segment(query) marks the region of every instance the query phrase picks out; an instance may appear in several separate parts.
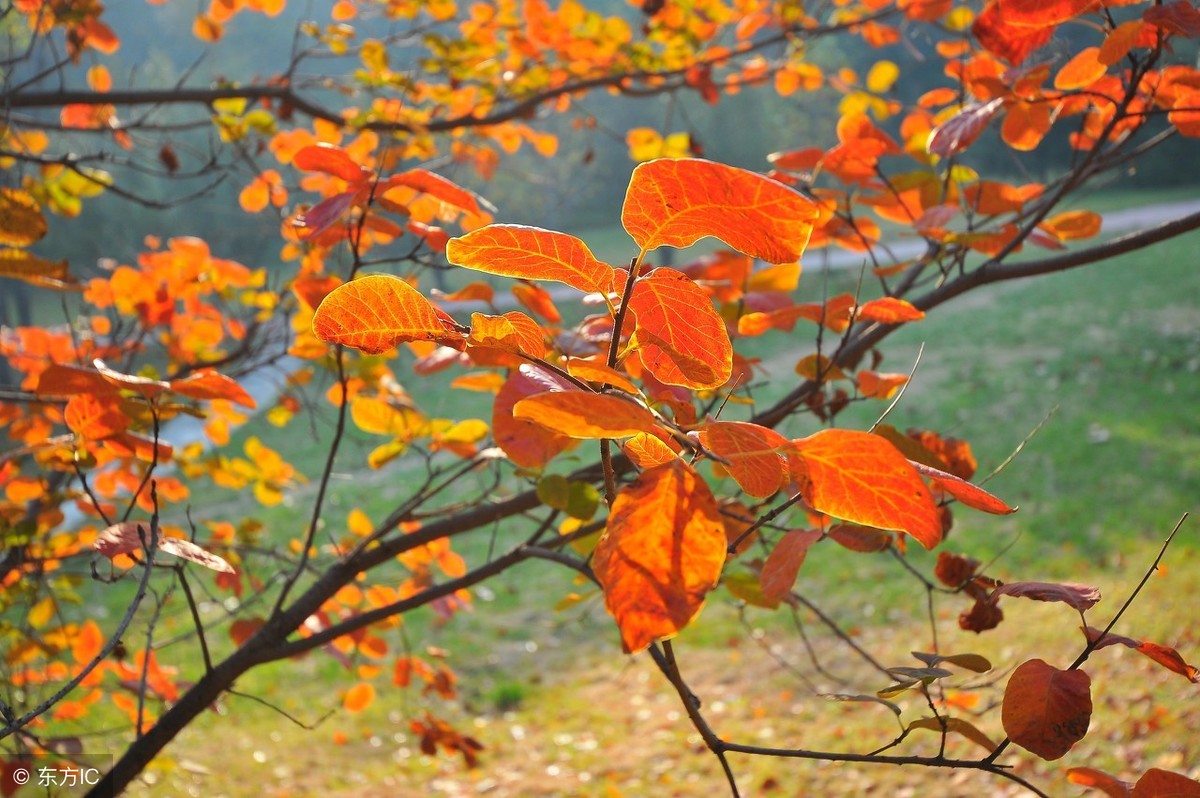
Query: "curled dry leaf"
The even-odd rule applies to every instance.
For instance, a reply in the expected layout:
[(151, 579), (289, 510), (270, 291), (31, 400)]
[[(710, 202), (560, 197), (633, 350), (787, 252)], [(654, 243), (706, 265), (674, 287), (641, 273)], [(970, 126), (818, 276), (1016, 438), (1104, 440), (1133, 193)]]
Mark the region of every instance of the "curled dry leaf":
[[(102, 531), (93, 546), (96, 551), (111, 560), (119, 555), (140, 552), (150, 541), (150, 527), (148, 523), (131, 521), (115, 524)], [(159, 536), (157, 550), (191, 561), (215, 571), (232, 574), (236, 571), (227, 561), (187, 540)]]
[(995, 589), (992, 594), (993, 598), (1003, 595), (1007, 595), (1048, 602), (1063, 602), (1081, 612), (1090, 608), (1100, 601), (1101, 595), (1097, 587), (1073, 583), (1015, 582), (1005, 584)]

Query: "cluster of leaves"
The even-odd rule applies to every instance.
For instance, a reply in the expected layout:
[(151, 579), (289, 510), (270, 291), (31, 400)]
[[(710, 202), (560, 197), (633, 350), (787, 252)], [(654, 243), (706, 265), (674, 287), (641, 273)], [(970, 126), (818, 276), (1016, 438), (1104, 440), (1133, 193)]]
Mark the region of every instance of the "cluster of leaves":
[[(370, 706), (380, 677), (438, 700), (455, 698), (457, 677), (437, 648), (417, 656), (391, 633), (406, 613), (428, 606), (445, 619), (471, 604), (471, 587), (529, 558), (558, 562), (597, 584), (627, 652), (653, 656), (737, 790), (726, 753), (798, 754), (723, 741), (707, 724), (669, 644), (717, 589), (766, 610), (803, 603), (796, 581), (806, 560), (836, 547), (905, 557), (909, 537), (928, 550), (944, 543), (954, 503), (1001, 515), (1014, 509), (977, 485), (970, 446), (933, 432), (835, 427), (849, 404), (894, 401), (910, 375), (880, 371), (879, 340), (951, 298), (988, 282), (1059, 271), (1126, 251), (1106, 245), (1066, 250), (1101, 231), (1097, 213), (1059, 210), (1070, 193), (1174, 136), (1200, 136), (1200, 70), (1165, 59), (1200, 34), (1194, 5), (993, 0), (978, 13), (946, 2), (842, 3), (814, 15), (795, 3), (645, 2), (641, 27), (573, 3), (341, 2), (327, 24), (300, 28), (328, 54), (355, 61), (352, 75), (305, 82), (300, 54), (280, 77), (260, 85), (121, 94), (123, 105), (207, 102), (217, 140), (253, 168), (238, 197), (246, 213), (278, 213), (287, 268), (271, 273), (219, 257), (198, 238), (150, 239), (137, 261), (86, 280), (29, 252), (49, 230), (44, 211), (73, 216), (84, 198), (118, 186), (69, 150), (72, 135), (103, 134), (175, 174), (182, 163), (153, 112), (120, 122), (103, 65), (87, 70), (88, 91), (37, 92), (7, 83), (6, 109), (58, 107), (59, 119), (6, 118), (0, 159), (23, 169), (20, 184), (0, 188), (0, 277), (80, 294), (82, 310), (65, 326), (3, 330), (0, 352), (22, 377), (0, 407), (9, 444), (0, 456), (3, 642), (3, 733), (20, 751), (71, 751), (79, 739), (63, 730), (112, 704), (137, 735), (102, 789), (124, 786), (178, 732), (253, 667), (320, 649), (355, 675), (342, 703), (352, 713)], [(636, 161), (620, 216), (636, 254), (615, 268), (567, 233), (493, 222), (494, 210), (474, 192), (413, 161), (445, 155), (490, 176), (501, 155), (526, 145), (552, 156), (558, 143), (529, 119), (540, 108), (566, 113), (585, 91), (695, 94), (705, 103), (761, 83), (785, 96), (829, 85), (842, 94), (835, 144), (776, 152), (767, 176), (697, 158), (692, 137), (634, 130), (627, 138)], [(1091, 680), (1080, 667), (1095, 649), (1123, 644), (1194, 682), (1200, 675), (1176, 650), (1087, 625), (1081, 656), (1065, 670), (1033, 658), (1015, 668), (1004, 692), (1001, 721), (1009, 740), (1045, 759), (1059, 759), (1088, 732)], [(992, 666), (977, 655), (933, 652), (892, 670), (874, 702), (917, 691), (934, 712), (903, 727), (960, 735), (989, 750), (982, 759), (872, 754), (864, 761), (980, 769), (1025, 783), (996, 760), (1004, 750), (965, 717), (939, 710), (930, 695), (955, 667), (981, 673)], [(912, 29), (928, 32), (947, 78), (906, 109), (893, 95), (900, 67), (880, 59), (862, 80), (848, 69), (828, 76), (806, 59), (806, 40), (842, 32), (883, 48)], [(258, 405), (244, 378), (279, 365), (284, 387), (264, 412), (269, 423), (287, 427), (319, 386), (337, 418), (321, 475), (305, 475), (254, 436), (231, 452), (231, 434)], [(1063, 602), (1084, 615), (1100, 598), (1091, 587), (992, 580), (969, 557), (942, 552), (933, 578), (975, 602), (958, 623), (979, 633), (1000, 623), (1002, 595)], [(373, 521), (360, 507), (335, 520), (325, 498), (349, 426), (385, 440), (356, 465), (379, 470), (401, 458), (426, 473), (397, 487), (393, 510)], [(310, 523), (292, 539), (271, 538), (252, 517), (191, 519), (187, 502), (205, 480), (275, 506), (312, 476)], [(972, 160), (972, 145), (991, 126), (1013, 151), (1036, 149), (1055, 125), (1071, 126), (1072, 168), (1048, 184), (1011, 184)], [(69, 64), (118, 47), (99, 3), (17, 3), (39, 41), (62, 37)], [(833, 245), (865, 256), (879, 289), (798, 302), (801, 254)], [(769, 408), (754, 405), (754, 338), (783, 332), (813, 343), (795, 362), (796, 384)], [(491, 394), (490, 419), (432, 417), (404, 386), (443, 369), (462, 369), (451, 389)], [(86, 562), (96, 580), (139, 584), (118, 627), (104, 631), (74, 610)], [(177, 585), (203, 662), (158, 662), (155, 623)], [(538, 526), (524, 541), (474, 564), (453, 549), (453, 538), (525, 515)], [(430, 711), (410, 724), (426, 753), (455, 752), (473, 766), (481, 745)], [(1151, 769), (1133, 788), (1096, 771), (1074, 768), (1072, 780), (1141, 797), (1193, 780)], [(215, 43), (238, 11), (278, 14), (283, 4), (215, 2), (196, 19), (195, 34)], [(1028, 63), (1062, 26), (1081, 21), (1096, 40), (1064, 63)], [(730, 248), (676, 268), (652, 268), (649, 253), (712, 236)], [(490, 275), (449, 295), (424, 288), (415, 267), (445, 264)], [(237, 598), (242, 608), (213, 638), (191, 586)], [(163, 425), (184, 415), (202, 417), (204, 441), (173, 447)], [(120, 640), (152, 588), (146, 646), (130, 655)], [(334, 112), (311, 100), (314, 87), (337, 87), (363, 102)], [(922, 243), (921, 255), (901, 256), (883, 243), (895, 225)], [(1145, 233), (1120, 246), (1133, 249), (1200, 226), (1192, 216), (1163, 233)], [(1038, 261), (1010, 261), (1027, 243), (1054, 253)], [(496, 277), (509, 279), (516, 310), (496, 296)], [(587, 316), (558, 310), (563, 298), (579, 294)], [(402, 64), (399, 53), (419, 39), (426, 53)], [(571, 468), (595, 440), (596, 465)], [(502, 501), (492, 495), (503, 481), (521, 489)]]

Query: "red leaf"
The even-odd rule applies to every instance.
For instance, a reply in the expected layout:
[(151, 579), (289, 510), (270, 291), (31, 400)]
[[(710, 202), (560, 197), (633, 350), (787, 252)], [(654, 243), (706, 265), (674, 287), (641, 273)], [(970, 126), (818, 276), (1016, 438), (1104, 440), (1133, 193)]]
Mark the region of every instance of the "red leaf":
[(1151, 6), (1143, 14), (1143, 20), (1172, 33), (1176, 33), (1189, 38), (1200, 37), (1200, 11), (1190, 0), (1174, 0), (1174, 2)]
[[(143, 551), (144, 545), (149, 545), (151, 532), (149, 523), (139, 522), (122, 522), (109, 527), (101, 532), (93, 546), (96, 551), (107, 558), (112, 559), (119, 555)], [(190, 541), (176, 538), (164, 537), (160, 535), (158, 539), (158, 551), (186, 559), (213, 570), (225, 573), (236, 573), (232, 566), (222, 558), (203, 549)]]
[(1005, 691), (1002, 707), (1002, 721), (1005, 731), (1014, 743), (1046, 760), (1058, 760), (1086, 735), (1091, 715), (1090, 677), (1081, 670), (1060, 670), (1039, 659), (1033, 659), (1018, 666), (1011, 676)]
[(773, 263), (798, 261), (807, 244), (813, 227), (819, 216), (818, 206), (790, 188), (756, 173), (699, 159), (661, 159), (637, 165), (632, 175), (622, 211), (622, 223), (637, 244), (646, 252), (664, 246), (686, 248), (703, 237), (713, 236), (740, 252)]
[(513, 408), (514, 418), (532, 421), (552, 431), (572, 438), (591, 439), (626, 437), (651, 430), (656, 422), (653, 414), (644, 407), (628, 399), (615, 395), (590, 393), (578, 390), (541, 393), (518, 401)]
[(1200, 783), (1181, 774), (1156, 768), (1151, 768), (1144, 773), (1134, 786), (1132, 792), (1132, 798), (1197, 798), (1200, 794)]
[(200, 400), (224, 399), (251, 409), (256, 408), (256, 403), (252, 396), (234, 380), (211, 369), (203, 369), (192, 374), (185, 378), (170, 381), (171, 391)]
[(1002, 515), (1014, 513), (1017, 508), (1009, 506), (1001, 500), (979, 487), (959, 477), (936, 468), (910, 460), (918, 472), (933, 479), (936, 484), (956, 499), (968, 506), (987, 513)]
[(350, 191), (335, 195), (323, 200), (298, 216), (292, 222), (293, 226), (304, 231), (302, 235), (306, 239), (315, 236), (328, 228), (342, 218), (346, 213), (353, 206), (358, 195), (358, 191)]
[(1046, 602), (1063, 602), (1081, 612), (1090, 608), (1100, 601), (1101, 597), (1099, 589), (1093, 586), (1071, 583), (1015, 582), (1002, 585), (994, 590), (992, 596), (1008, 595)]
[(514, 370), (498, 392), (494, 403), (492, 425), (495, 442), (515, 464), (525, 468), (540, 468), (562, 451), (575, 445), (575, 439), (553, 432), (534, 422), (514, 417), (512, 411), (516, 403), (527, 397), (553, 390), (572, 391), (576, 389), (562, 379), (530, 366), (523, 366), (518, 370)]
[(1007, 24), (1020, 27), (1035, 28), (1052, 27), (1076, 17), (1100, 5), (1099, 0), (998, 0), (1000, 15)]
[(907, 301), (892, 297), (885, 297), (866, 302), (858, 307), (856, 317), (861, 320), (874, 321), (887, 324), (896, 324), (920, 320), (925, 317), (924, 312), (920, 310)]
[(69, 400), (64, 410), (64, 421), (71, 430), (83, 438), (91, 440), (101, 440), (122, 432), (128, 428), (130, 420), (122, 411), (112, 395), (108, 396), (109, 402), (90, 394), (77, 394)]
[(916, 538), (925, 548), (932, 549), (942, 538), (942, 521), (927, 487), (911, 464), (891, 443), (880, 437), (863, 432), (830, 429), (793, 442), (804, 470), (793, 466), (793, 478), (800, 482), (806, 502), (814, 509), (848, 521), (879, 528), (904, 531)]
[(443, 321), (445, 317), (427, 300), (404, 280), (388, 275), (369, 275), (338, 287), (327, 295), (314, 314), (312, 328), (318, 338), (331, 343), (347, 345), (370, 354), (386, 352), (402, 342), (422, 340), (444, 341), (462, 338), (448, 330)]
[(670, 268), (659, 268), (638, 279), (627, 304), (636, 319), (635, 336), (643, 364), (662, 383), (698, 389), (715, 388), (727, 382), (732, 373), (732, 347), (724, 321), (716, 311), (707, 293), (683, 273)]
[(446, 251), (447, 258), (452, 264), (492, 274), (531, 280), (548, 280), (561, 282), (586, 292), (609, 293), (614, 272), (612, 267), (596, 259), (584, 242), (567, 234), (531, 227), (516, 225), (489, 225), (449, 241)]
[(701, 444), (707, 449), (727, 460), (726, 468), (737, 483), (748, 494), (756, 498), (767, 498), (786, 484), (788, 473), (787, 461), (780, 451), (788, 445), (788, 440), (773, 430), (754, 424), (742, 422), (718, 422), (711, 423), (699, 433)]
[(612, 506), (605, 533), (595, 548), (594, 572), (604, 591), (606, 607), (617, 621), (626, 653), (639, 653), (656, 640), (676, 635), (698, 613), (708, 592), (716, 586), (724, 563), (727, 543), (723, 523), (716, 503), (706, 483), (680, 460), (647, 470), (620, 492)]
[(330, 144), (322, 143), (306, 146), (297, 151), (293, 158), (293, 165), (300, 170), (322, 172), (342, 179), (352, 184), (367, 181), (372, 175), (354, 161), (347, 152)]
[(972, 32), (984, 48), (1015, 66), (1023, 62), (1030, 54), (1050, 41), (1054, 32), (1054, 25), (1036, 28), (1016, 26), (1008, 23), (1000, 11), (999, 2), (994, 1), (988, 4), (972, 25)]
[(998, 98), (986, 103), (973, 103), (966, 106), (957, 114), (933, 130), (927, 140), (926, 148), (929, 153), (941, 157), (948, 157), (966, 149), (978, 138), (1003, 105), (1003, 98)]
[(387, 191), (398, 186), (404, 186), (426, 194), (452, 206), (474, 213), (481, 211), (474, 194), (441, 176), (423, 169), (411, 169), (382, 181), (376, 189), (377, 195), (386, 195)]
[(764, 563), (760, 577), (760, 581), (763, 594), (773, 601), (782, 600), (792, 589), (809, 548), (822, 538), (820, 530), (790, 530), (777, 542)]
[(882, 551), (888, 548), (893, 539), (893, 535), (883, 530), (851, 524), (839, 524), (830, 528), (826, 535), (840, 545), (850, 550), (862, 553), (869, 553)]

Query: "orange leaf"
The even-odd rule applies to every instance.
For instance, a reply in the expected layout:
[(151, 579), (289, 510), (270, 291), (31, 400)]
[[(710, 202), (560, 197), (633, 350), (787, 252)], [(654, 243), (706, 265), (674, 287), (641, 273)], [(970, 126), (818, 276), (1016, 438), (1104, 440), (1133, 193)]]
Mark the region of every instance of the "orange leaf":
[(1143, 641), (1135, 649), (1169, 670), (1183, 676), (1193, 683), (1200, 682), (1200, 670), (1186, 662), (1175, 649), (1157, 644), (1149, 641)]
[(760, 577), (760, 582), (763, 594), (772, 601), (780, 601), (790, 593), (809, 548), (822, 538), (820, 530), (811, 529), (807, 530), (792, 530), (784, 534), (775, 545), (764, 563)]
[(145, 398), (154, 398), (170, 388), (168, 383), (144, 377), (121, 373), (109, 367), (101, 359), (94, 359), (93, 364), (103, 379), (117, 388), (133, 391)]
[(1091, 715), (1090, 677), (1081, 670), (1060, 670), (1039, 659), (1033, 659), (1022, 664), (1015, 669), (1005, 690), (1002, 707), (1002, 722), (1004, 730), (1014, 743), (1046, 760), (1058, 760), (1086, 735)]
[(623, 648), (627, 653), (639, 653), (656, 640), (676, 635), (700, 611), (707, 593), (716, 586), (724, 563), (727, 543), (719, 509), (706, 483), (680, 460), (644, 471), (634, 482), (621, 490), (613, 504), (605, 533), (595, 548), (593, 568), (604, 592), (606, 607), (615, 618), (621, 633)]
[(732, 375), (732, 347), (724, 321), (716, 311), (707, 293), (683, 273), (669, 268), (659, 268), (638, 279), (627, 302), (636, 319), (635, 339), (643, 362), (648, 370), (662, 383), (700, 389), (720, 387)]
[(1052, 125), (1054, 117), (1052, 108), (1046, 102), (1030, 102), (1018, 101), (1008, 106), (1001, 128), (1001, 135), (1004, 142), (1014, 149), (1022, 151), (1031, 151), (1039, 145)]
[(570, 437), (553, 432), (534, 422), (514, 417), (512, 412), (516, 403), (527, 397), (554, 390), (571, 392), (575, 388), (560, 378), (533, 367), (526, 365), (512, 372), (497, 394), (493, 407), (492, 425), (495, 442), (515, 464), (525, 468), (540, 468), (562, 451), (576, 444)]
[(912, 462), (918, 472), (933, 479), (936, 484), (956, 499), (968, 506), (988, 513), (1001, 515), (1015, 513), (1017, 508), (1009, 506), (1004, 502), (981, 488), (955, 475), (921, 463)]
[(1102, 771), (1088, 767), (1076, 767), (1067, 770), (1067, 777), (1070, 782), (1100, 790), (1112, 798), (1129, 798), (1132, 784), (1122, 781)]
[(317, 171), (340, 178), (350, 183), (366, 182), (372, 175), (354, 161), (346, 151), (326, 143), (304, 146), (294, 154), (292, 162), (295, 167), (304, 171)]
[(360, 712), (366, 709), (375, 700), (376, 692), (374, 685), (368, 682), (360, 682), (349, 689), (344, 698), (344, 706), (347, 711), (354, 713)]
[(412, 169), (389, 178), (379, 184), (375, 194), (385, 196), (392, 187), (403, 186), (424, 193), (449, 205), (474, 213), (479, 213), (480, 209), (475, 195), (451, 181), (441, 176), (423, 169)]
[(570, 374), (580, 379), (594, 383), (611, 385), (632, 394), (638, 394), (638, 389), (626, 375), (599, 362), (577, 358), (570, 358), (567, 362), (567, 367)]
[(905, 300), (892, 297), (886, 297), (878, 299), (871, 300), (859, 306), (857, 312), (857, 319), (866, 320), (889, 324), (895, 324), (920, 320), (925, 317), (925, 313)]
[(77, 664), (87, 664), (99, 654), (104, 645), (104, 638), (97, 624), (89, 618), (81, 624), (76, 634), (71, 640), (72, 656)]
[(686, 248), (705, 236), (713, 236), (742, 253), (773, 263), (797, 261), (806, 247), (813, 227), (819, 216), (818, 205), (786, 186), (756, 173), (699, 159), (658, 159), (638, 165), (632, 175), (622, 211), (622, 224), (644, 252), (664, 246)]
[(676, 452), (666, 443), (652, 432), (642, 432), (632, 437), (622, 444), (622, 448), (628, 458), (640, 468), (645, 469), (671, 462), (677, 459)]
[(908, 375), (897, 373), (880, 373), (865, 369), (860, 371), (855, 375), (859, 390), (864, 397), (883, 400), (891, 399), (897, 392), (909, 379)]
[(901, 530), (914, 537), (927, 549), (933, 548), (942, 538), (942, 521), (927, 487), (909, 461), (889, 442), (878, 436), (863, 432), (829, 429), (793, 442), (804, 472), (793, 466), (793, 477), (801, 483), (805, 500), (813, 509), (849, 521), (883, 529)]
[(888, 548), (894, 538), (892, 534), (879, 529), (851, 524), (841, 524), (831, 527), (827, 532), (827, 536), (843, 547), (856, 552), (867, 553), (882, 551)]
[(773, 430), (754, 424), (742, 422), (717, 422), (711, 423), (698, 434), (703, 446), (728, 461), (725, 466), (738, 485), (748, 494), (756, 498), (766, 498), (778, 491), (786, 482), (788, 475), (787, 460), (780, 453), (781, 448), (788, 446), (788, 440)]
[(596, 394), (573, 390), (542, 393), (518, 401), (513, 408), (513, 418), (533, 421), (549, 430), (571, 438), (590, 439), (627, 437), (651, 430), (655, 422), (653, 414), (642, 406), (616, 395)]
[(553, 297), (542, 286), (524, 282), (520, 282), (511, 286), (510, 290), (521, 305), (553, 324), (561, 322), (562, 318), (553, 301)]
[(1200, 783), (1181, 774), (1156, 768), (1151, 768), (1144, 773), (1134, 786), (1132, 792), (1132, 798), (1195, 798), (1200, 795)]
[(529, 316), (517, 311), (512, 311), (499, 316), (486, 315), (481, 313), (473, 313), (468, 341), (473, 345), (499, 348), (508, 351), (523, 354), (533, 358), (541, 358), (546, 354), (545, 333), (541, 326)]
[(71, 430), (83, 438), (93, 440), (101, 440), (122, 432), (128, 428), (130, 420), (111, 399), (116, 397), (109, 396), (110, 401), (103, 401), (90, 393), (73, 395), (64, 409), (64, 421)]
[(117, 393), (117, 388), (102, 377), (98, 371), (59, 364), (52, 364), (39, 375), (35, 391), (38, 396), (71, 396), (84, 393), (99, 395)]
[(29, 283), (36, 286), (56, 290), (75, 290), (78, 286), (78, 282), (69, 272), (68, 262), (64, 260), (54, 261), (39, 257), (24, 250), (7, 248), (0, 251), (0, 277), (9, 277)]
[(614, 270), (608, 265), (596, 259), (584, 242), (567, 234), (531, 227), (516, 225), (489, 225), (451, 240), (446, 249), (447, 260), (452, 264), (492, 274), (532, 280), (548, 280), (561, 282), (586, 292), (609, 293)]
[(1054, 84), (1056, 88), (1066, 91), (1087, 87), (1106, 74), (1107, 66), (1099, 60), (1100, 47), (1088, 47), (1081, 50), (1064, 65), (1055, 76)]
[(309, 310), (315, 310), (326, 296), (334, 289), (343, 283), (339, 277), (332, 275), (307, 275), (297, 278), (293, 283), (292, 288), (293, 292), (305, 307)]
[(36, 242), (46, 235), (48, 228), (47, 223), (36, 199), (25, 190), (11, 188), (0, 188), (0, 244), (19, 247), (28, 246)]
[(1040, 227), (1063, 241), (1091, 238), (1099, 234), (1102, 226), (1102, 217), (1093, 211), (1077, 210), (1059, 214), (1043, 222)]
[(370, 354), (386, 352), (401, 342), (423, 340), (441, 341), (459, 339), (444, 324), (444, 315), (404, 280), (388, 275), (369, 275), (338, 287), (327, 295), (314, 314), (312, 329), (318, 338), (327, 342), (346, 345)]
[(1142, 33), (1145, 23), (1138, 18), (1121, 23), (1109, 32), (1099, 49), (1097, 56), (1099, 63), (1110, 67), (1123, 59), (1136, 44)]
[(211, 369), (203, 369), (192, 374), (185, 378), (170, 381), (171, 391), (196, 399), (224, 399), (251, 409), (256, 408), (256, 402), (246, 390), (234, 380)]

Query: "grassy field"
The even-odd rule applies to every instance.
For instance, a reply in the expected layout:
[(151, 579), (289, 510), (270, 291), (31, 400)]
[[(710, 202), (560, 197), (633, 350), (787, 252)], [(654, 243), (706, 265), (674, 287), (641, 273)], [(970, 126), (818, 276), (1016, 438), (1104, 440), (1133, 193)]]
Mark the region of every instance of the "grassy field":
[[(960, 509), (947, 549), (996, 560), (989, 573), (1006, 580), (1072, 580), (1098, 584), (1107, 597), (1088, 622), (1102, 626), (1139, 577), (1170, 528), (1200, 498), (1200, 278), (1195, 257), (1198, 235), (1068, 274), (989, 288), (953, 303), (889, 339), (882, 370), (907, 372), (925, 344), (914, 381), (887, 421), (899, 428), (927, 427), (971, 441), (984, 474), (996, 467), (1044, 420), (1042, 428), (988, 488), (1022, 510), (1000, 520)], [(189, 730), (149, 772), (143, 795), (264, 796), (502, 795), (507, 796), (705, 796), (721, 794), (723, 779), (665, 683), (643, 658), (622, 658), (611, 622), (595, 598), (559, 612), (551, 608), (577, 586), (552, 566), (529, 564), (476, 593), (476, 611), (442, 627), (414, 617), (407, 632), (414, 645), (443, 646), (462, 679), (462, 702), (449, 704), (379, 682), (381, 698), (355, 716), (341, 710), (341, 692), (356, 679), (324, 655), (254, 672), (237, 686), (318, 727), (307, 731), (252, 700), (230, 696)], [(815, 672), (789, 615), (742, 608), (724, 591), (716, 592), (700, 621), (677, 644), (684, 670), (722, 734), (750, 743), (866, 750), (894, 738), (899, 727), (885, 708), (823, 700), (795, 670), (814, 682), (818, 692), (870, 692), (885, 686), (817, 628), (811, 613), (798, 613), (828, 674)], [(1050, 774), (1052, 795), (1081, 794), (1062, 779), (1062, 766), (1087, 764), (1130, 775), (1154, 765), (1184, 771), (1200, 764), (1200, 717), (1193, 686), (1126, 649), (1098, 653), (1094, 734), (1060, 764), (1019, 767), (1021, 775)], [(932, 647), (923, 594), (887, 556), (849, 554), (829, 546), (805, 563), (800, 588), (836, 614), (888, 665), (915, 664), (907, 652)], [(1010, 794), (1003, 783), (955, 774), (739, 758), (733, 762), (746, 795)], [(1008, 668), (1033, 655), (1063, 666), (1079, 651), (1078, 618), (1062, 606), (1006, 601), (1007, 621), (995, 632), (976, 637), (959, 632), (953, 619), (966, 606), (954, 598), (937, 609), (942, 650), (972, 650), (993, 658), (1001, 687)], [(1167, 563), (1117, 631), (1177, 646), (1190, 661), (1200, 660), (1194, 610), (1200, 572), (1200, 527), (1186, 526)], [(357, 506), (377, 518), (405, 494), (412, 475), (396, 467), (372, 474), (354, 467), (379, 440), (354, 432), (335, 475), (330, 520)], [(408, 724), (428, 707), (485, 744), (483, 768), (469, 772), (458, 759), (422, 756)], [(278, 430), (256, 419), (238, 437), (257, 434), (316, 477), (332, 427), (326, 410), (307, 429)], [(812, 343), (808, 329), (794, 335), (770, 334), (757, 342), (767, 376), (755, 395), (765, 402), (781, 390)], [(465, 405), (474, 395), (445, 390), (448, 376), (410, 385), (429, 414), (488, 416)], [(279, 507), (259, 513), (274, 538), (297, 536), (306, 520), (310, 486)], [(252, 510), (250, 501), (224, 492), (197, 497), (203, 513), (233, 520)], [(802, 278), (805, 299), (854, 288), (857, 273)], [(884, 404), (855, 405), (838, 423), (859, 429), (875, 420)], [(480, 562), (494, 542), (487, 536), (455, 546), (472, 562)], [(937, 736), (904, 743), (904, 753), (936, 751)], [(996, 740), (1002, 736), (995, 711), (977, 723)], [(913, 564), (928, 573), (933, 557), (917, 551)], [(999, 697), (995, 688), (977, 688), (983, 706)], [(905, 719), (920, 716), (921, 703), (907, 700)], [(955, 754), (972, 755), (970, 743), (951, 742)]]

